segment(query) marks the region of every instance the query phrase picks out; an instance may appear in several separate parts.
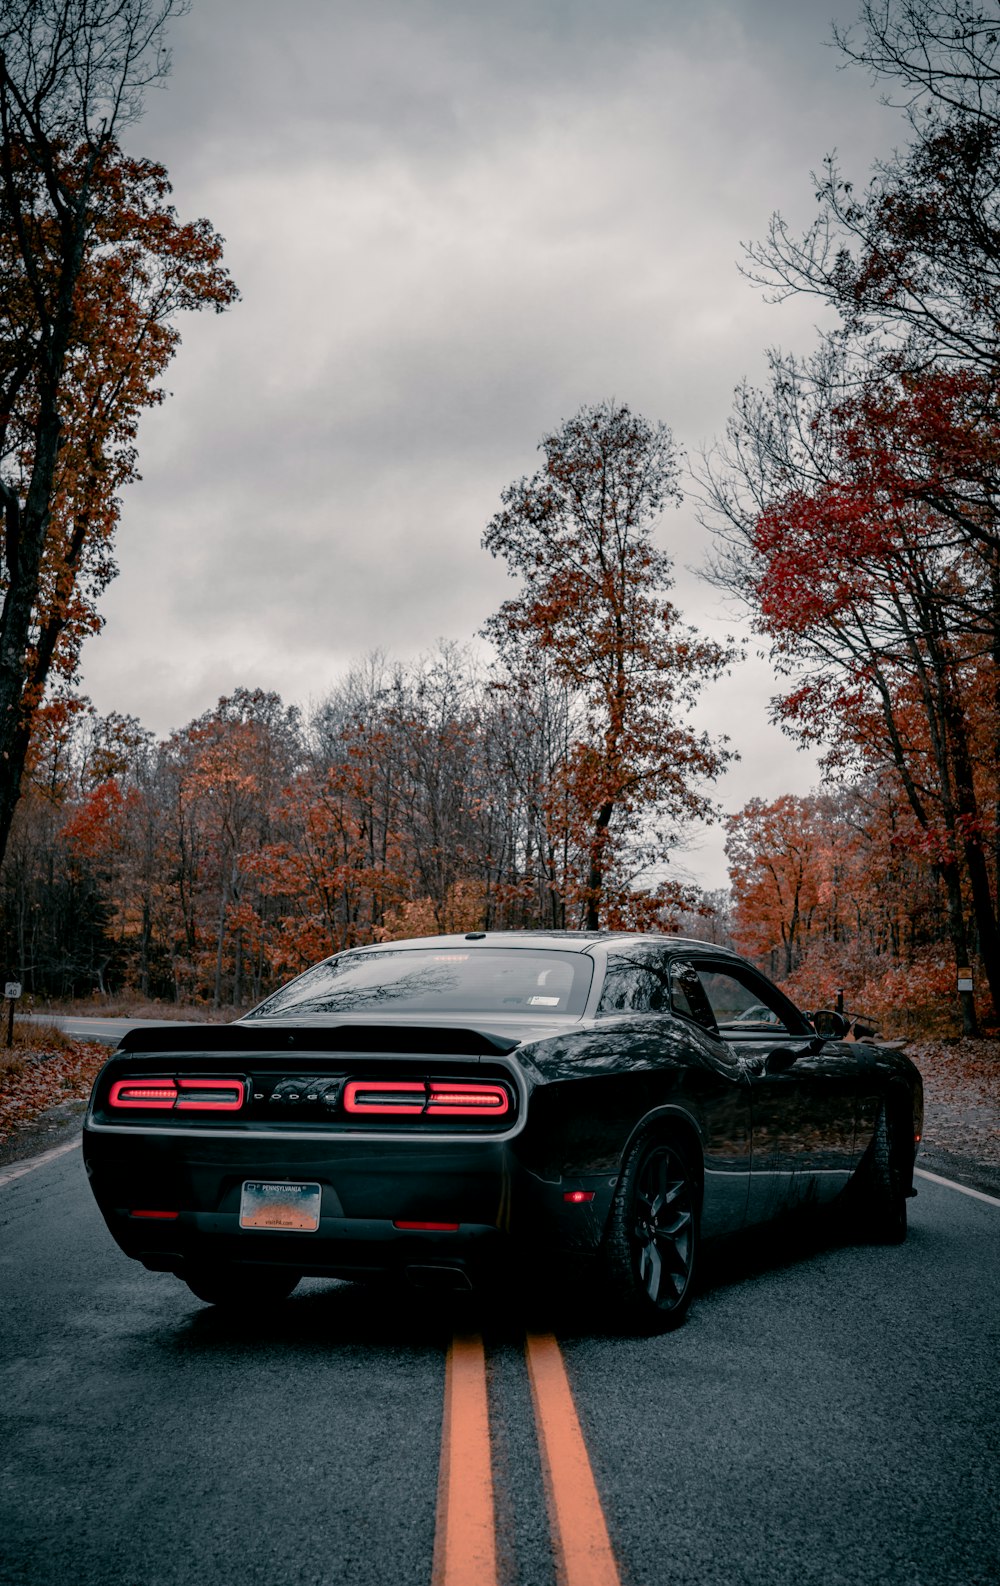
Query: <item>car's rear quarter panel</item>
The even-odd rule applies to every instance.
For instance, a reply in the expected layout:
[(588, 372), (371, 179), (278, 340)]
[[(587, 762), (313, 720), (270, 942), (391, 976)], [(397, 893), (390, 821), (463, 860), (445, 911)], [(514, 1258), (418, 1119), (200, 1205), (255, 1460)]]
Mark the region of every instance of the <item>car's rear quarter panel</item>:
[(542, 1184), (589, 1187), (595, 1190), (593, 1237), (599, 1240), (622, 1161), (638, 1131), (651, 1126), (688, 1138), (697, 1171), (703, 1176), (702, 1227), (706, 1237), (737, 1231), (742, 1225), (748, 1197), (751, 1140), (749, 1086), (735, 1071), (726, 1071), (700, 1048), (696, 1035), (682, 1022), (661, 1014), (650, 1017), (601, 1020), (589, 1029), (541, 1043), (518, 1055), (535, 1081), (527, 1126), (516, 1147), (527, 1171)]

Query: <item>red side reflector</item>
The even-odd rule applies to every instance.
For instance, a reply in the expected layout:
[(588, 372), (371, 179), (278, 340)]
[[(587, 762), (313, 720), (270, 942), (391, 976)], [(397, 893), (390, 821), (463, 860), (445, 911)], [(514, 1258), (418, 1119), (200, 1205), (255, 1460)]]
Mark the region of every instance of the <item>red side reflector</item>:
[(344, 1107), (346, 1112), (351, 1114), (420, 1115), (424, 1109), (426, 1098), (426, 1084), (421, 1081), (369, 1081), (349, 1081), (344, 1090)]
[(131, 1210), (128, 1214), (134, 1218), (157, 1220), (175, 1220), (179, 1218), (179, 1211), (147, 1209)]
[(116, 1108), (172, 1109), (179, 1093), (174, 1079), (133, 1080), (114, 1081), (109, 1094), (109, 1105)]
[(572, 1190), (564, 1193), (563, 1200), (568, 1203), (577, 1204), (594, 1201), (595, 1196), (595, 1192), (580, 1190)]
[(459, 1227), (458, 1223), (427, 1221), (412, 1221), (394, 1220), (393, 1227), (400, 1230), (441, 1231), (458, 1231)]

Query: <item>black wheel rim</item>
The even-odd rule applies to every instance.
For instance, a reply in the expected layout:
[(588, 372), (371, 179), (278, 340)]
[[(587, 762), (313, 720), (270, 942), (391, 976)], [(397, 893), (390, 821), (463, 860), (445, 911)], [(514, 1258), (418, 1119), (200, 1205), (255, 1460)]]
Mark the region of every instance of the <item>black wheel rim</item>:
[(636, 1180), (632, 1237), (639, 1280), (649, 1300), (659, 1311), (670, 1311), (680, 1304), (690, 1283), (694, 1253), (694, 1199), (691, 1182), (683, 1159), (674, 1148), (662, 1144), (650, 1150), (643, 1161)]

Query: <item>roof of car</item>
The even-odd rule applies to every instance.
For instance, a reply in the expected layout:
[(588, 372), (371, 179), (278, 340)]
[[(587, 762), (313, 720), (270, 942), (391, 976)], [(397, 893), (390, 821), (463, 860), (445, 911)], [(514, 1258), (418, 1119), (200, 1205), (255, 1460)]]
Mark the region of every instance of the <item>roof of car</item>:
[(396, 949), (430, 949), (469, 944), (476, 947), (511, 946), (539, 949), (554, 948), (584, 953), (596, 946), (618, 947), (629, 944), (662, 944), (735, 956), (731, 949), (707, 941), (664, 933), (646, 933), (600, 930), (509, 930), (499, 931), (455, 933), (388, 941), (358, 947), (350, 950), (365, 952)]

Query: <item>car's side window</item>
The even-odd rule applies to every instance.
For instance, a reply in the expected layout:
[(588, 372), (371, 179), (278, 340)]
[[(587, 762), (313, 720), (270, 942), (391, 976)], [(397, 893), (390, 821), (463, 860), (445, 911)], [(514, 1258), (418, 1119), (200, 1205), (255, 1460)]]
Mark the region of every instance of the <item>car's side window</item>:
[(716, 1020), (698, 974), (692, 964), (675, 959), (670, 966), (670, 1000), (674, 1012), (691, 1019), (709, 1030), (715, 1031)]
[(638, 950), (629, 953), (609, 955), (604, 984), (597, 1010), (598, 1015), (621, 1013), (652, 1013), (666, 1011), (669, 1006), (664, 966), (659, 956)]
[(699, 967), (698, 976), (720, 1032), (724, 1035), (748, 1037), (790, 1033), (782, 1008), (766, 983), (715, 968)]

